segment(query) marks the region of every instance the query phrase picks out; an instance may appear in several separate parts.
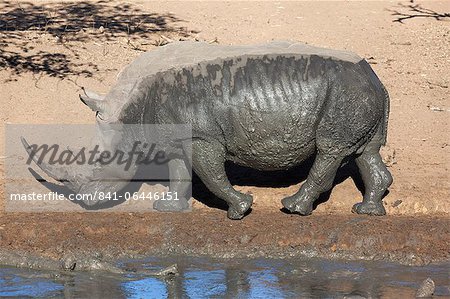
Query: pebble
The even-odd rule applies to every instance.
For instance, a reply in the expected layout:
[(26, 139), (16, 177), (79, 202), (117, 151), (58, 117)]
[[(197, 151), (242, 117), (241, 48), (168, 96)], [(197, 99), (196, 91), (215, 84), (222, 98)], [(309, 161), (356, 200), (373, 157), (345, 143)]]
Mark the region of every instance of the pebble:
[(426, 278), (421, 284), (419, 288), (416, 293), (416, 298), (422, 298), (431, 297), (433, 294), (435, 290), (435, 285), (434, 281), (430, 278)]
[(172, 265), (154, 273), (152, 275), (161, 276), (178, 275), (179, 272), (177, 264), (174, 264)]

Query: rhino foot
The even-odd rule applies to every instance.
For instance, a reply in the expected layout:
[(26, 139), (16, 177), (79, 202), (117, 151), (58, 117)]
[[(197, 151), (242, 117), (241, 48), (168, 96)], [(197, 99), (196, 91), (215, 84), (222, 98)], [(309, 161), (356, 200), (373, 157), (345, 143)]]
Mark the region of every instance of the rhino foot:
[(296, 197), (292, 196), (284, 198), (281, 202), (284, 208), (285, 208), (291, 212), (306, 216), (311, 214), (313, 210), (313, 205), (310, 201), (300, 200)]
[(245, 198), (240, 200), (237, 205), (230, 205), (230, 206), (227, 213), (227, 217), (232, 220), (238, 220), (243, 218), (248, 210), (249, 210), (253, 202), (253, 199), (251, 195), (245, 194)]
[(154, 202), (153, 207), (156, 210), (162, 212), (177, 212), (186, 210), (189, 208), (189, 204), (187, 200), (185, 199), (181, 199), (181, 198), (178, 200), (158, 200)]
[(352, 211), (354, 213), (361, 214), (365, 214), (373, 216), (381, 216), (386, 215), (386, 211), (381, 201), (379, 202), (367, 201), (369, 202), (365, 202), (357, 203), (353, 206)]

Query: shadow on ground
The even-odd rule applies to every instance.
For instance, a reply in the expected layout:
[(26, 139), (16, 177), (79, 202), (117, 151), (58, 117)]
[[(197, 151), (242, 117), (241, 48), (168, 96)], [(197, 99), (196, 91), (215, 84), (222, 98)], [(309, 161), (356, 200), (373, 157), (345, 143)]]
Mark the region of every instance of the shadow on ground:
[(427, 8), (422, 7), (420, 4), (415, 4), (413, 3), (408, 5), (403, 4), (399, 4), (400, 6), (400, 10), (393, 10), (389, 9), (389, 10), (395, 18), (392, 22), (397, 22), (402, 23), (407, 20), (418, 18), (433, 18), (438, 21), (442, 21), (446, 19), (450, 18), (450, 13), (440, 13)]
[[(266, 187), (273, 188), (283, 188), (298, 184), (305, 181), (313, 164), (314, 156), (300, 165), (291, 169), (282, 171), (261, 171), (237, 165), (230, 162), (226, 162), (226, 169), (229, 180), (233, 185), (244, 186)], [(332, 191), (335, 186), (343, 182), (348, 178), (352, 178), (356, 186), (361, 193), (361, 199), (364, 192), (364, 184), (354, 161), (352, 160), (344, 163), (338, 171), (334, 180), (332, 188), (328, 191), (323, 193), (315, 202), (313, 208), (316, 209), (318, 205), (322, 204), (329, 200)], [(194, 174), (193, 179), (192, 194), (195, 199), (210, 207), (224, 210), (228, 210), (228, 205), (223, 201), (210, 192), (200, 179)], [(288, 211), (283, 209), (284, 213)]]
[[(130, 4), (109, 5), (108, 1), (88, 2), (74, 2), (39, 4), (28, 2), (4, 1), (0, 4), (0, 68), (10, 69), (15, 76), (24, 72), (41, 73), (55, 77), (63, 78), (70, 75), (81, 75), (89, 78), (98, 68), (95, 62), (80, 58), (79, 51), (80, 44), (90, 42), (104, 43), (117, 41), (121, 38), (126, 40), (131, 49), (139, 51), (139, 46), (134, 46), (133, 41), (137, 39), (145, 39), (149, 44), (160, 45), (167, 43), (168, 39), (160, 41), (161, 37), (174, 36), (178, 39), (187, 38), (192, 32), (179, 25), (184, 21), (171, 14), (159, 14), (146, 12)], [(49, 50), (40, 50), (46, 46), (54, 44), (67, 51)], [(41, 40), (44, 35), (47, 39)]]

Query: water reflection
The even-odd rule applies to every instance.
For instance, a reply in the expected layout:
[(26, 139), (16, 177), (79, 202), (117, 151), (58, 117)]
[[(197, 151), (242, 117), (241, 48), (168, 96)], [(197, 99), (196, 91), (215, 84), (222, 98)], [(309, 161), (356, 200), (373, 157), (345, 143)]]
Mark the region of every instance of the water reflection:
[(205, 258), (182, 258), (135, 260), (124, 261), (121, 266), (128, 269), (153, 270), (177, 263), (180, 270), (180, 275), (164, 278), (150, 277), (139, 274), (116, 275), (105, 273), (61, 273), (4, 268), (0, 268), (0, 297), (29, 297), (102, 298), (325, 298), (343, 298), (347, 296), (359, 296), (367, 298), (392, 297), (400, 298), (413, 297), (421, 281), (430, 276), (436, 284), (435, 296), (450, 295), (448, 287), (448, 265), (417, 267), (409, 267), (383, 263), (353, 262), (341, 262), (322, 260), (269, 260), (265, 259), (253, 260), (213, 260)]
[[(131, 298), (166, 298), (164, 297), (173, 298), (180, 298), (173, 293), (169, 293), (167, 289), (166, 284), (158, 279), (154, 278), (146, 278), (141, 280), (131, 281), (125, 282), (121, 284), (121, 287), (124, 292), (124, 297)], [(171, 287), (168, 288), (171, 289)]]
[(47, 279), (46, 277), (40, 277), (39, 272), (35, 271), (26, 271), (30, 273), (21, 273), (15, 270), (17, 269), (1, 268), (0, 266), (0, 297), (42, 297), (51, 296), (59, 293), (65, 288), (59, 284)]

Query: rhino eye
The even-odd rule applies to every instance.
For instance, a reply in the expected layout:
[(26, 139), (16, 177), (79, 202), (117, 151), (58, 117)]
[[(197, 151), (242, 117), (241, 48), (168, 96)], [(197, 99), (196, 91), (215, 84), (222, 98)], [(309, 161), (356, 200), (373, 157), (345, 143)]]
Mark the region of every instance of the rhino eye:
[(96, 117), (101, 120), (104, 120), (100, 112), (98, 111), (96, 111)]

